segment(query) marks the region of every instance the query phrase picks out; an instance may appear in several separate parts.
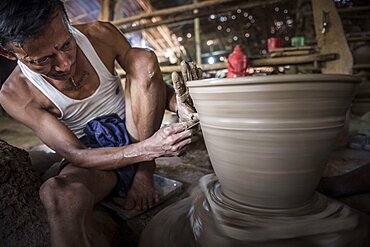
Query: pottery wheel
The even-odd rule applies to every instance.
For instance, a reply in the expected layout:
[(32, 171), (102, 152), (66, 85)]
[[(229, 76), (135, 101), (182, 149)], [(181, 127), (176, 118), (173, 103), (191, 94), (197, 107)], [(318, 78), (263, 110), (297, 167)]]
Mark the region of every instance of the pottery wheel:
[(360, 215), (344, 204), (338, 201), (330, 199), (320, 193), (315, 193), (309, 201), (300, 207), (285, 209), (270, 209), (258, 208), (239, 203), (223, 194), (220, 184), (217, 178), (214, 174), (210, 174), (201, 178), (199, 185), (202, 195), (194, 200), (195, 209), (189, 217), (198, 218), (192, 222), (200, 222), (204, 221), (206, 217), (212, 217), (216, 226), (222, 234), (229, 238), (244, 242), (274, 241), (277, 240), (307, 238), (324, 238), (321, 236), (335, 236), (336, 241), (346, 241), (343, 233), (347, 232), (354, 232), (358, 229), (360, 221)]
[(310, 201), (300, 207), (287, 209), (268, 209), (252, 207), (237, 202), (225, 196), (215, 175), (210, 174), (201, 178), (199, 184), (190, 197), (166, 208), (154, 217), (142, 234), (139, 246), (169, 246), (173, 247), (188, 246), (221, 246), (225, 247), (238, 246), (343, 246), (368, 246), (368, 217), (338, 201), (330, 199), (319, 193), (314, 194)]

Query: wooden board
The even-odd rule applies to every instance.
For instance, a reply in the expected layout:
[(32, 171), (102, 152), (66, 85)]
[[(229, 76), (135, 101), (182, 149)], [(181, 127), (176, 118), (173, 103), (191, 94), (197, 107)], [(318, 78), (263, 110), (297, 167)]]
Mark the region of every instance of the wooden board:
[[(331, 61), (327, 61), (322, 69), (322, 73), (350, 74), (352, 73), (353, 61), (352, 55), (347, 43), (340, 17), (337, 11), (333, 0), (311, 0), (313, 12), (316, 35), (318, 45), (320, 49), (320, 54), (334, 53), (339, 54), (339, 58)], [(324, 30), (323, 25), (324, 22), (328, 23), (327, 26)]]

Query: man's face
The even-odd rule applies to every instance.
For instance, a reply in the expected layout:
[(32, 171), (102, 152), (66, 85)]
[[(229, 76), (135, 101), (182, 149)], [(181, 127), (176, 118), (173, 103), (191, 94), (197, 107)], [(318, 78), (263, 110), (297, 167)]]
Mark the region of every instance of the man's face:
[(62, 14), (58, 13), (54, 18), (51, 23), (46, 26), (40, 35), (34, 38), (26, 39), (21, 48), (11, 44), (11, 48), (14, 52), (15, 56), (32, 70), (54, 80), (64, 81), (67, 80), (74, 75), (76, 67), (76, 41), (66, 26)]

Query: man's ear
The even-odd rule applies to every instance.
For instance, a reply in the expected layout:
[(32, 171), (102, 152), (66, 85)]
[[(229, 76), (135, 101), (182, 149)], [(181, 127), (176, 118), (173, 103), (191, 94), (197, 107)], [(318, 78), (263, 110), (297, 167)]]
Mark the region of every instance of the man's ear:
[(17, 58), (12, 52), (4, 50), (5, 49), (0, 48), (0, 55), (10, 60), (16, 61), (17, 59)]

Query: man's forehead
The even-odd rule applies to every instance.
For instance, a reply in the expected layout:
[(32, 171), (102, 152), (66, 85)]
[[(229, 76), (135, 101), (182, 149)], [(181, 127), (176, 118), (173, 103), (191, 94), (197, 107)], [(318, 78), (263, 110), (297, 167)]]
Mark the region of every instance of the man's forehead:
[(25, 58), (36, 58), (41, 57), (44, 55), (50, 55), (48, 54), (43, 54), (53, 49), (56, 45), (60, 45), (60, 43), (64, 43), (66, 39), (68, 39), (70, 35), (69, 29), (62, 15), (63, 14), (58, 13), (49, 24), (45, 26), (39, 35), (30, 38), (25, 40), (22, 46), (20, 47), (16, 45), (14, 50), (18, 53), (19, 52), (24, 53), (23, 56)]

